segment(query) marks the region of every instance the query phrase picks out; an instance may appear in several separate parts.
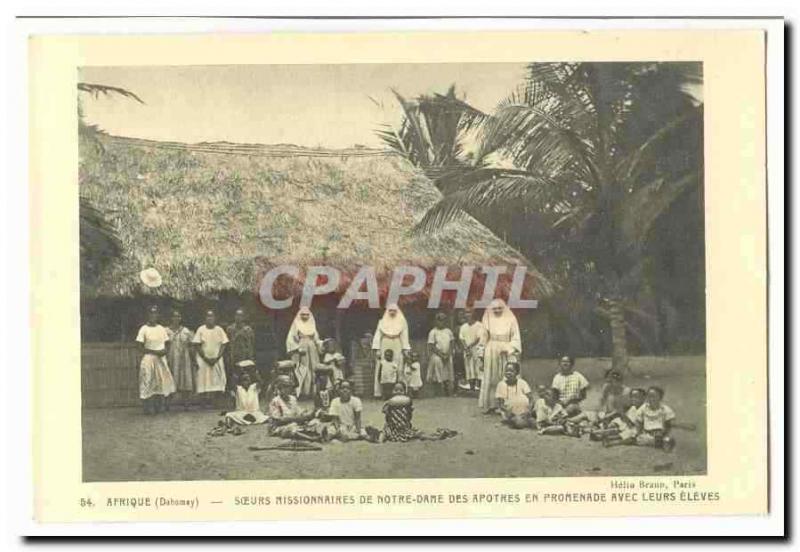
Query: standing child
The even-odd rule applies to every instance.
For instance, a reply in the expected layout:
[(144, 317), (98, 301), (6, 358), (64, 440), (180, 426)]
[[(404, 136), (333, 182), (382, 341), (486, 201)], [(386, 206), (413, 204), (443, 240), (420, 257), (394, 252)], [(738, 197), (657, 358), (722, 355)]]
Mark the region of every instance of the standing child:
[(344, 380), (345, 376), (344, 368), (346, 359), (342, 353), (338, 352), (338, 345), (335, 339), (331, 338), (328, 338), (323, 341), (323, 353), (322, 362), (327, 365), (332, 366), (332, 380), (334, 385), (343, 380)]
[(335, 385), (342, 381), (346, 378), (346, 357), (341, 353), (337, 352), (332, 356), (331, 361), (333, 368), (333, 379)]
[(158, 323), (158, 308), (154, 306), (149, 309), (147, 323), (140, 328), (136, 340), (141, 345), (142, 357), (139, 369), (139, 390), (145, 414), (156, 413), (166, 408), (165, 401), (168, 396), (175, 392), (175, 383), (166, 361), (168, 350), (169, 335), (166, 329)]
[(455, 339), (452, 331), (446, 327), (447, 317), (444, 313), (437, 313), (435, 320), (435, 326), (430, 332), (428, 338), (428, 345), (429, 357), (427, 379), (429, 383), (441, 384), (443, 395), (451, 395), (451, 384), (454, 379), (452, 356), (452, 350)]
[(398, 366), (394, 358), (394, 351), (391, 349), (386, 349), (382, 358), (378, 364), (379, 376), (382, 398), (385, 400), (391, 397), (393, 388), (399, 377)]
[(505, 379), (499, 382), (496, 389), (495, 397), (504, 423), (515, 429), (527, 428), (533, 425), (531, 414), (531, 389), (527, 382), (519, 376), (521, 366), (516, 362), (510, 362), (506, 364)]
[(404, 369), (404, 382), (406, 385), (412, 398), (417, 398), (423, 385), (421, 373), (421, 366), (418, 353), (412, 351), (409, 354), (409, 358)]
[(470, 309), (464, 312), (464, 321), (459, 330), (459, 340), (461, 343), (463, 353), (465, 370), (465, 375), (471, 391), (475, 391), (479, 386), (481, 368), (478, 347), (480, 346), (484, 331), (483, 325), (478, 318), (476, 311)]

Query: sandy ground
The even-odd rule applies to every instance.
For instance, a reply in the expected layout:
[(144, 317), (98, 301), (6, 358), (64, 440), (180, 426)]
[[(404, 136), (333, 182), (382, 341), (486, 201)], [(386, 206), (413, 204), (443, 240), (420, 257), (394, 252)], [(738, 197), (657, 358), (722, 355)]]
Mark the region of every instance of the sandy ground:
[[(643, 447), (602, 448), (602, 444), (568, 437), (540, 436), (532, 430), (511, 430), (501, 425), (498, 417), (481, 415), (475, 397), (423, 398), (415, 402), (414, 426), (427, 431), (446, 426), (459, 431), (459, 435), (446, 441), (374, 444), (363, 442), (326, 444), (320, 452), (248, 451), (248, 446), (278, 444), (282, 440), (268, 436), (265, 426), (250, 426), (242, 436), (206, 437), (219, 418), (219, 411), (176, 411), (151, 417), (134, 408), (87, 409), (82, 413), (84, 481), (112, 481), (276, 479), (509, 477), (698, 474), (706, 473), (705, 357), (652, 358), (643, 356), (632, 360), (633, 374), (625, 378), (628, 386), (661, 385), (666, 391), (665, 402), (675, 410), (679, 421), (698, 425), (696, 431), (675, 429), (676, 449), (670, 453)], [(586, 404), (594, 405), (604, 372), (609, 365), (608, 359), (579, 359), (576, 366), (594, 385)], [(556, 368), (555, 361), (534, 359), (524, 363), (523, 375), (530, 384), (549, 383)], [(364, 400), (366, 424), (382, 427), (379, 401)]]

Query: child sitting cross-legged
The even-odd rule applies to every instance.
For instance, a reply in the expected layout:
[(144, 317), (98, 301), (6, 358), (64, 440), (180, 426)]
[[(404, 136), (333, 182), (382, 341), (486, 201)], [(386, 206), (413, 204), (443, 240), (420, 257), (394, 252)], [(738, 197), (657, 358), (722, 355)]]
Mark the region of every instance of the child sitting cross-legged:
[(621, 444), (634, 444), (638, 432), (637, 421), (638, 411), (644, 402), (646, 390), (637, 388), (630, 391), (627, 402), (619, 396), (616, 411), (610, 415), (607, 424), (601, 424), (590, 433), (590, 440), (601, 440), (606, 447)]
[(504, 379), (499, 382), (496, 388), (495, 396), (504, 423), (515, 429), (533, 427), (533, 419), (531, 415), (531, 389), (527, 382), (519, 376), (521, 366), (516, 362), (508, 362), (506, 366)]
[(629, 437), (618, 442), (610, 441), (606, 446), (611, 446), (615, 444), (633, 444), (641, 446), (649, 446), (662, 449), (668, 452), (674, 448), (675, 442), (671, 435), (672, 422), (675, 417), (674, 411), (667, 405), (662, 402), (664, 394), (663, 388), (653, 386), (647, 389), (645, 402), (636, 410), (635, 419), (637, 434), (633, 437)]
[(333, 436), (344, 442), (363, 439), (367, 437), (367, 433), (362, 427), (362, 423), (361, 416), (363, 407), (360, 399), (352, 394), (352, 385), (348, 380), (344, 380), (339, 383), (337, 391), (338, 396), (332, 400), (327, 416), (333, 426), (332, 436)]
[(543, 392), (541, 397), (536, 401), (535, 410), (536, 425), (541, 435), (557, 435), (564, 434), (565, 430), (564, 424), (567, 417), (567, 413), (560, 401), (560, 391), (556, 388), (548, 388)]

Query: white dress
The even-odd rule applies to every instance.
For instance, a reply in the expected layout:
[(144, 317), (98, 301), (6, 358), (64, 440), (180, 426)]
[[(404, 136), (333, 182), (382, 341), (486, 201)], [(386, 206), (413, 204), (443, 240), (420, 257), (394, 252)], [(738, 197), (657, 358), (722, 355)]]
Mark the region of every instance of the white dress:
[[(485, 345), (481, 388), (479, 396), (479, 406), (484, 410), (496, 408), (497, 404), (495, 395), (497, 384), (503, 379), (506, 363), (512, 360), (518, 361), (522, 351), (522, 347), (519, 327), (516, 318), (504, 303), (495, 300), (485, 312), (482, 324), (485, 329), (484, 337), (486, 341)], [(492, 309), (495, 305), (503, 307), (503, 312), (500, 316), (496, 316), (492, 313)]]
[(459, 338), (464, 347), (463, 353), (465, 370), (465, 376), (467, 380), (477, 380), (481, 378), (480, 361), (478, 351), (484, 331), (481, 322), (476, 321), (471, 324), (465, 323), (460, 327), (459, 334)]
[[(196, 358), (198, 366), (196, 377), (196, 393), (215, 392), (224, 392), (226, 387), (226, 380), (224, 359), (220, 358), (214, 365), (210, 365), (198, 354)], [(192, 343), (199, 344), (204, 355), (208, 358), (218, 356), (223, 344), (228, 344), (228, 337), (222, 327), (217, 325), (212, 328), (203, 325), (196, 330)]]
[(236, 387), (235, 392), (236, 402), (235, 411), (226, 413), (226, 417), (241, 425), (261, 424), (265, 422), (269, 419), (260, 409), (258, 394), (258, 384), (252, 383), (246, 390), (240, 384)]
[[(315, 320), (312, 313), (306, 307), (301, 307), (294, 319), (286, 339), (286, 346), (287, 352), (295, 362), (295, 373), (298, 385), (295, 391), (298, 397), (308, 396), (313, 393), (314, 373), (320, 362), (320, 352), (321, 340), (317, 331)], [(307, 314), (308, 320), (303, 321), (300, 314)]]
[[(176, 388), (174, 380), (167, 364), (166, 357), (150, 353), (145, 353), (140, 361), (139, 380), (139, 391), (140, 399), (147, 399), (153, 396), (167, 396), (175, 392)], [(161, 351), (165, 349), (169, 336), (165, 328), (160, 325), (151, 326), (143, 325), (138, 332), (136, 341), (144, 345), (147, 350)]]

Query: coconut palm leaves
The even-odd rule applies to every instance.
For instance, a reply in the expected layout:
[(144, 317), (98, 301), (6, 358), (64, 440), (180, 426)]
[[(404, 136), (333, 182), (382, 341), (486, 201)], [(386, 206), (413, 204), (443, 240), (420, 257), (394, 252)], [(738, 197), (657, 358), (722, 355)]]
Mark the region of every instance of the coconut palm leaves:
[(459, 167), (468, 166), (470, 162), (464, 148), (464, 142), (470, 130), (487, 116), (456, 96), (455, 84), (448, 89), (447, 94), (424, 95), (410, 101), (394, 90), (392, 91), (403, 111), (403, 116), (399, 129), (387, 125), (376, 132), (388, 147), (407, 158), (415, 165), (422, 168), (433, 179), (437, 179), (445, 173)]
[(440, 176), (437, 183), (444, 196), (421, 220), (416, 230), (431, 233), (467, 212), (484, 221), (490, 215), (524, 208), (549, 224), (535, 224), (541, 243), (559, 243), (560, 254), (572, 260), (574, 266), (596, 269), (602, 280), (603, 312), (609, 313), (615, 348), (615, 364), (625, 363), (625, 326), (623, 298), (635, 274), (640, 273), (643, 248), (656, 221), (687, 191), (702, 183), (702, 103), (690, 93), (702, 82), (699, 64), (619, 63), (539, 63), (529, 65), (527, 80), (500, 103), (492, 116), (478, 118), (478, 167), (460, 163)]

